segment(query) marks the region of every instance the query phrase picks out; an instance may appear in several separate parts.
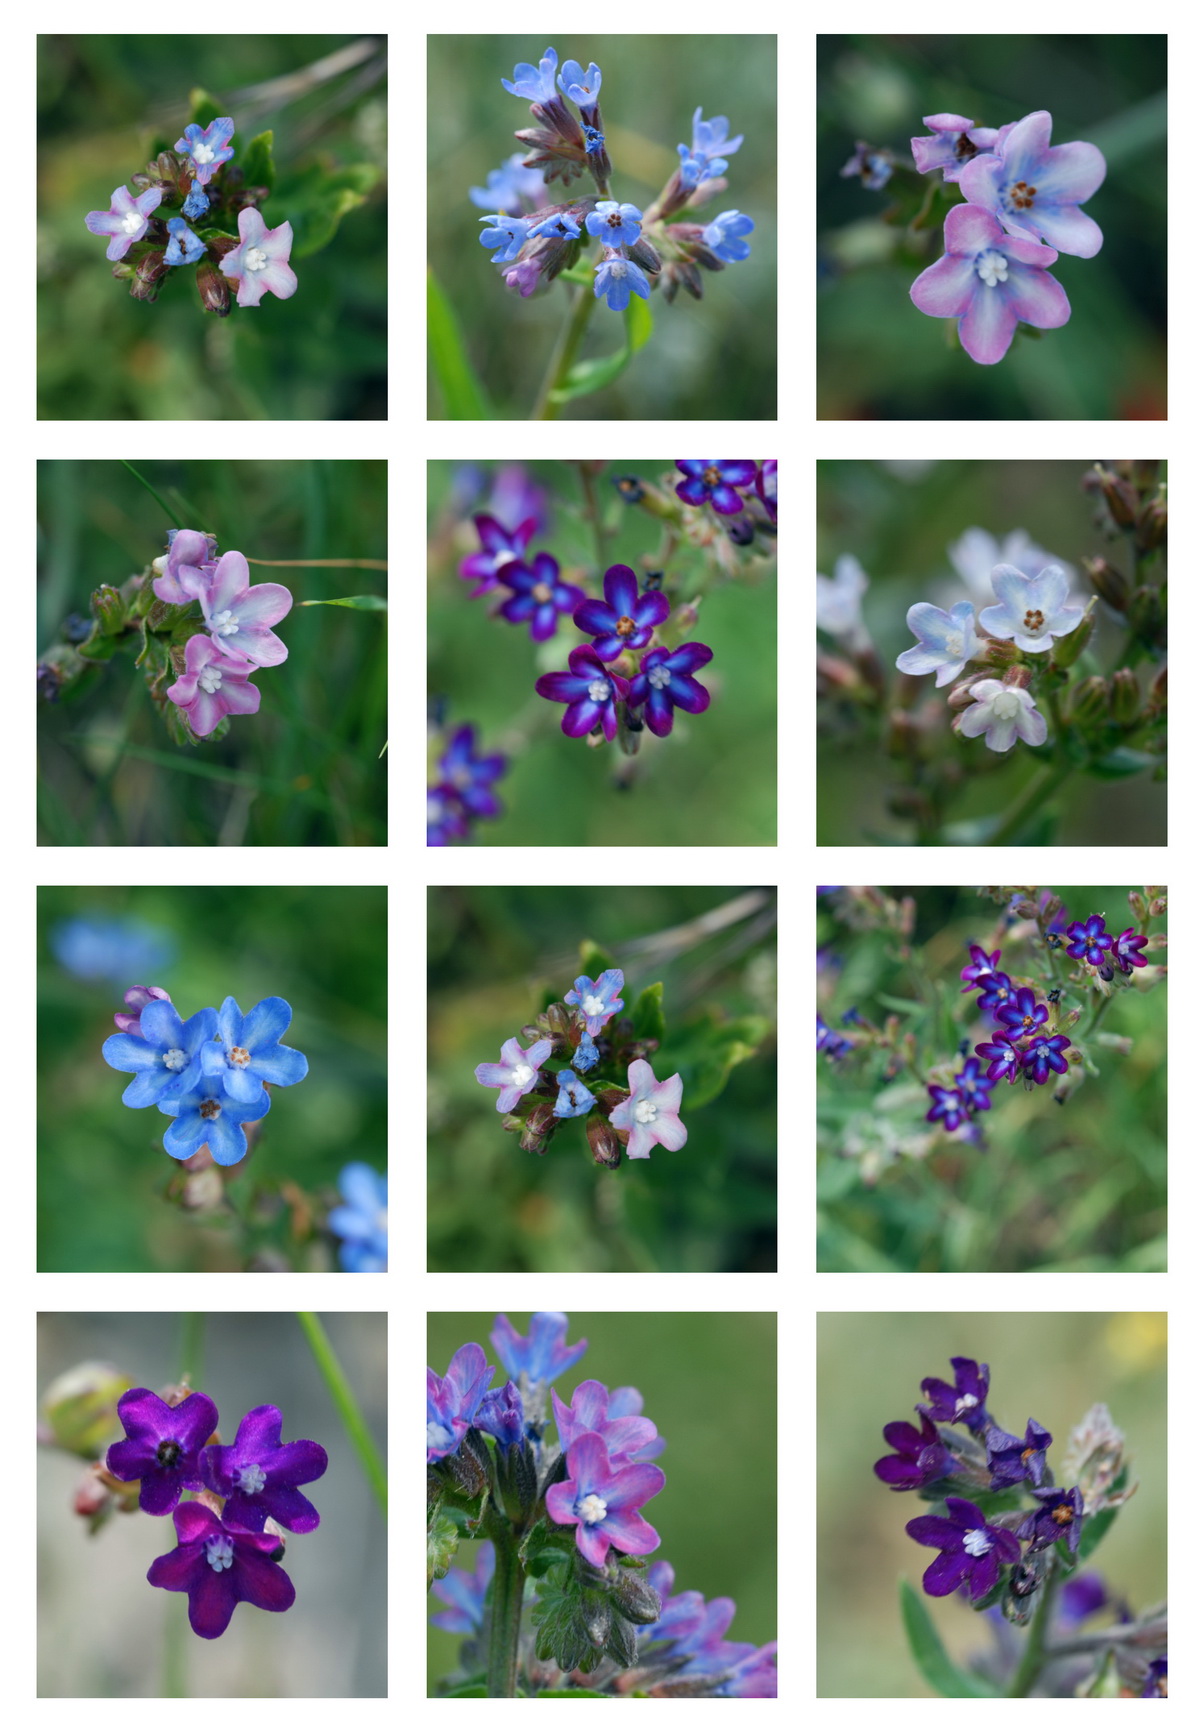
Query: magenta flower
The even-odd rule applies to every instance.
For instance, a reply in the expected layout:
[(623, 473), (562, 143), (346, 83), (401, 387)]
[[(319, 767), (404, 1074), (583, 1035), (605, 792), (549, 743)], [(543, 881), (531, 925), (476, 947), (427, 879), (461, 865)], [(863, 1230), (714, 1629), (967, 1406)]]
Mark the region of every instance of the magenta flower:
[(282, 1414), (274, 1405), (263, 1405), (249, 1411), (240, 1422), (233, 1445), (206, 1445), (199, 1462), (206, 1487), (226, 1500), (222, 1518), (245, 1531), (261, 1532), (268, 1517), (289, 1530), (304, 1534), (316, 1529), (320, 1520), (317, 1511), (298, 1488), (323, 1476), (329, 1461), (324, 1447), (310, 1440), (281, 1443)]
[(115, 262), (124, 257), (129, 248), (146, 234), (150, 217), (163, 198), (163, 189), (156, 187), (148, 188), (135, 197), (122, 185), (114, 189), (109, 211), (90, 211), (85, 218), (85, 225), (92, 234), (110, 236), (106, 252), (107, 260)]
[(1129, 928), (1114, 938), (1113, 955), (1120, 970), (1126, 975), (1130, 975), (1135, 967), (1145, 967), (1147, 962), (1140, 950), (1148, 945), (1148, 937), (1135, 933), (1134, 928)]
[(602, 727), (605, 738), (611, 743), (617, 732), (616, 702), (628, 698), (630, 687), (628, 681), (607, 669), (591, 645), (573, 649), (569, 655), (569, 671), (545, 674), (536, 681), (535, 692), (545, 699), (568, 704), (561, 723), (564, 734), (573, 737), (583, 736), (598, 726)]
[(553, 1042), (549, 1039), (540, 1039), (524, 1051), (515, 1037), (506, 1041), (501, 1047), (501, 1063), (480, 1063), (474, 1070), (477, 1083), (489, 1088), (500, 1088), (496, 1107), (499, 1112), (508, 1113), (514, 1109), (518, 1101), (537, 1085), (539, 1068), (552, 1052)]
[(488, 1365), (482, 1348), (474, 1342), (461, 1346), (454, 1355), (443, 1379), (427, 1367), (427, 1463), (437, 1461), (456, 1452), (473, 1421), (496, 1370)]
[(654, 1422), (634, 1414), (618, 1417), (611, 1408), (608, 1388), (598, 1381), (586, 1380), (576, 1387), (568, 1407), (552, 1389), (552, 1404), (561, 1448), (565, 1451), (584, 1433), (596, 1433), (603, 1440), (610, 1462), (629, 1461), (634, 1453), (653, 1443), (658, 1437)]
[(990, 211), (966, 203), (950, 209), (944, 227), (945, 255), (919, 275), (910, 289), (910, 297), (917, 308), (928, 316), (959, 319), (959, 337), (967, 354), (979, 364), (995, 364), (1006, 354), (1020, 319), (1038, 328), (1056, 328), (1068, 322), (1071, 307), (1061, 286), (1048, 272), (1059, 256), (1053, 249), (1029, 240), (1008, 237)]
[(925, 173), (941, 168), (944, 182), (958, 182), (965, 166), (983, 151), (990, 150), (996, 143), (998, 134), (995, 129), (976, 126), (969, 118), (948, 112), (923, 117), (923, 122), (934, 135), (930, 137), (920, 136), (911, 139), (913, 157), (918, 173)]
[(203, 1503), (190, 1500), (177, 1508), (173, 1516), (179, 1544), (173, 1551), (154, 1560), (146, 1576), (152, 1586), (189, 1594), (189, 1621), (194, 1633), (209, 1640), (220, 1636), (227, 1628), (237, 1603), (244, 1602), (270, 1612), (286, 1611), (295, 1601), (295, 1587), (275, 1559), (283, 1553), (277, 1535), (244, 1533), (225, 1524)]
[(478, 514), (473, 519), (483, 549), (465, 558), (459, 566), (460, 578), (477, 583), (470, 597), (474, 598), (498, 588), (507, 565), (522, 562), (525, 551), (538, 526), (536, 518), (531, 516), (521, 521), (515, 529), (510, 530), (489, 514)]
[(645, 705), (645, 720), (652, 733), (660, 737), (668, 735), (673, 728), (675, 707), (691, 714), (699, 714), (707, 711), (711, 698), (710, 692), (693, 674), (712, 660), (713, 652), (707, 645), (696, 642), (686, 642), (672, 651), (662, 647), (653, 648), (643, 656), (638, 672), (629, 684), (629, 706), (636, 708)]
[(297, 289), (297, 279), (288, 261), (293, 241), (291, 223), (285, 221), (276, 229), (268, 230), (260, 212), (251, 206), (240, 210), (238, 221), (241, 243), (221, 260), (221, 272), (237, 283), (238, 306), (253, 307), (259, 304), (264, 293), (269, 292), (282, 299), (290, 298)]
[(648, 591), (639, 596), (638, 577), (628, 565), (618, 564), (607, 569), (604, 578), (604, 600), (586, 599), (574, 611), (574, 623), (581, 632), (596, 637), (592, 645), (602, 661), (611, 662), (625, 649), (638, 650), (650, 643), (654, 627), (664, 621), (670, 611), (670, 602), (661, 591)]
[(1098, 148), (1087, 141), (1050, 146), (1051, 116), (1047, 111), (1035, 111), (1014, 124), (998, 142), (994, 154), (968, 162), (961, 173), (960, 188), (970, 203), (992, 212), (1009, 233), (1029, 240), (1043, 239), (1060, 252), (1085, 258), (1094, 257), (1104, 243), (1098, 223), (1078, 208), (1101, 186), (1106, 174), (1106, 160)]
[(682, 1079), (678, 1073), (659, 1083), (650, 1064), (641, 1058), (630, 1063), (627, 1075), (630, 1087), (630, 1096), (614, 1108), (609, 1118), (612, 1128), (629, 1131), (627, 1154), (630, 1159), (648, 1158), (653, 1145), (658, 1142), (671, 1152), (681, 1149), (689, 1137), (679, 1115), (682, 1096)]
[(167, 688), (167, 697), (186, 713), (193, 732), (202, 738), (213, 731), (226, 714), (258, 712), (261, 698), (260, 691), (247, 680), (257, 668), (243, 660), (226, 657), (205, 635), (197, 634), (188, 639), (185, 652), (185, 674)]
[(569, 1448), (566, 1455), (569, 1480), (552, 1485), (546, 1493), (546, 1510), (555, 1523), (576, 1526), (576, 1546), (586, 1560), (599, 1568), (605, 1565), (610, 1547), (639, 1556), (653, 1551), (661, 1544), (659, 1535), (637, 1510), (665, 1486), (665, 1474), (654, 1464), (628, 1464), (613, 1468), (603, 1439), (595, 1432), (584, 1432)]
[(247, 558), (236, 550), (223, 555), (209, 576), (185, 570), (180, 573), (181, 585), (199, 600), (206, 624), (215, 645), (227, 656), (251, 662), (256, 667), (275, 666), (287, 659), (287, 646), (268, 628), (289, 613), (293, 602), (292, 593), (281, 584), (270, 582), (250, 586)]
[(217, 1426), (218, 1412), (213, 1400), (195, 1391), (173, 1407), (147, 1388), (134, 1388), (122, 1394), (116, 1409), (127, 1436), (109, 1447), (105, 1466), (119, 1481), (140, 1481), (139, 1508), (154, 1516), (166, 1516), (176, 1506), (184, 1489), (199, 1490), (203, 1484), (200, 1472), (200, 1453)]
[[(168, 537), (168, 552), (155, 561), (153, 566), (157, 573), (152, 585), (157, 598), (166, 603), (188, 605), (215, 568), (216, 542), (212, 537), (195, 530), (170, 530)], [(185, 587), (183, 579), (185, 570), (188, 574), (189, 585)]]
[(175, 149), (190, 158), (195, 179), (199, 185), (206, 185), (224, 162), (232, 158), (234, 154), (229, 142), (234, 132), (234, 120), (229, 117), (216, 118), (204, 129), (194, 122), (186, 126), (183, 137), (176, 142)]
[(140, 1025), (142, 1011), (152, 1001), (159, 1000), (170, 1002), (171, 998), (167, 992), (157, 986), (133, 986), (125, 992), (124, 999), (127, 1006), (135, 1010), (131, 1013), (118, 1013), (114, 1015), (114, 1021), (120, 1031), (132, 1036), (144, 1036)]

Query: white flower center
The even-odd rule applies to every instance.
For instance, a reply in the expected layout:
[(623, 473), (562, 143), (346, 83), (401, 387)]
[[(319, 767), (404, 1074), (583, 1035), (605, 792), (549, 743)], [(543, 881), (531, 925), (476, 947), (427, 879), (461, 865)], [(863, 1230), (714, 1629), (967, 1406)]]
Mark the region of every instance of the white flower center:
[(205, 143), (201, 142), (195, 145), (192, 152), (194, 161), (197, 165), (204, 166), (213, 161), (216, 152)]
[(603, 1000), (595, 995), (589, 995), (584, 998), (582, 1006), (585, 1017), (593, 1018), (605, 1013), (606, 1009)]
[[(1022, 704), (1014, 691), (1004, 690), (993, 698), (991, 704), (991, 712), (995, 718), (1003, 720), (1013, 719), (1019, 714)], [(972, 1397), (968, 1400), (959, 1399), (959, 1407), (974, 1407), (978, 1400)]]
[(255, 272), (260, 271), (266, 267), (268, 260), (267, 255), (261, 247), (250, 247), (245, 256), (244, 262), (247, 269)]
[(533, 1070), (527, 1063), (518, 1063), (510, 1071), (509, 1078), (512, 1085), (523, 1086), (533, 1077)]
[(607, 1502), (593, 1493), (588, 1495), (578, 1503), (576, 1508), (581, 1521), (589, 1525), (602, 1521), (607, 1515)]
[(593, 702), (600, 703), (604, 702), (609, 698), (610, 688), (608, 681), (602, 678), (596, 678), (588, 685), (588, 695)]
[(228, 608), (213, 615), (209, 625), (220, 636), (227, 636), (238, 632), (239, 625), (237, 615)]
[(945, 651), (954, 658), (962, 658), (965, 653), (965, 645), (964, 636), (961, 631), (952, 631), (947, 634), (945, 642)]
[(179, 1072), (188, 1066), (190, 1058), (186, 1052), (178, 1048), (172, 1048), (163, 1054), (163, 1062), (165, 1067), (172, 1072)]
[(660, 665), (654, 667), (648, 674), (648, 680), (653, 688), (662, 689), (669, 685), (671, 674), (665, 666)]
[(613, 259), (609, 261), (609, 272), (610, 276), (619, 280), (623, 278), (627, 272), (627, 267), (625, 262), (620, 259)]
[(644, 1099), (635, 1104), (634, 1117), (637, 1124), (646, 1125), (657, 1120), (658, 1110), (657, 1106), (652, 1100)]
[(264, 1472), (256, 1463), (241, 1467), (237, 1475), (237, 1485), (240, 1491), (248, 1495), (253, 1495), (261, 1491), (267, 1480)]
[(1008, 261), (1004, 254), (994, 250), (987, 250), (976, 259), (976, 269), (979, 276), (989, 288), (1006, 281), (1008, 276)]
[(963, 1534), (963, 1547), (968, 1554), (975, 1558), (980, 1558), (990, 1552), (993, 1544), (983, 1528), (973, 1528)]
[(231, 1568), (233, 1560), (233, 1543), (226, 1535), (220, 1535), (208, 1539), (205, 1544), (205, 1556), (209, 1565), (218, 1572)]
[(221, 688), (222, 680), (222, 673), (220, 669), (208, 663), (198, 675), (198, 687), (206, 693), (214, 694)]
[(437, 1421), (427, 1421), (427, 1447), (440, 1448), (450, 1443), (453, 1438), (452, 1432)]
[(128, 234), (134, 234), (142, 227), (144, 219), (138, 210), (133, 210), (126, 213), (123, 219), (123, 231)]

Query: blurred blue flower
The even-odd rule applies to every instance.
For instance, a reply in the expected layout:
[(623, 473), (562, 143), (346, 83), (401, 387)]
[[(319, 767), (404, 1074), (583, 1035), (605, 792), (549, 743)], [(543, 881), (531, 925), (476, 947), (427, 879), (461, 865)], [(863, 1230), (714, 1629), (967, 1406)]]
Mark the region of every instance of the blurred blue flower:
[(55, 926), (49, 933), (49, 944), (58, 962), (73, 975), (90, 982), (104, 981), (123, 988), (134, 978), (153, 975), (163, 971), (175, 961), (176, 944), (164, 930), (135, 918), (114, 918), (101, 915), (75, 917)]
[(433, 1616), (430, 1623), (449, 1632), (464, 1634), (481, 1631), (483, 1623), (484, 1599), (495, 1568), (495, 1549), (490, 1541), (478, 1542), (478, 1554), (474, 1573), (459, 1567), (452, 1567), (445, 1577), (432, 1585), (432, 1593), (448, 1604), (448, 1610)]
[(346, 1165), (339, 1177), (339, 1187), (346, 1203), (332, 1210), (327, 1221), (330, 1230), (341, 1239), (339, 1258), (343, 1270), (349, 1272), (383, 1272), (387, 1270), (387, 1178), (366, 1164), (357, 1162)]

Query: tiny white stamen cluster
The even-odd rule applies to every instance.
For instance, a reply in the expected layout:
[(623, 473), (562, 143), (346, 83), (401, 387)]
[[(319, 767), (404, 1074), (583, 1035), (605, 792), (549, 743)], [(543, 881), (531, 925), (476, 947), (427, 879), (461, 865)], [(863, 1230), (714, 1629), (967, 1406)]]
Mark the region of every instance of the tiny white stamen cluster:
[(209, 1539), (205, 1544), (205, 1555), (209, 1566), (218, 1572), (231, 1568), (233, 1560), (233, 1543), (227, 1536), (221, 1535)]
[(671, 674), (665, 666), (657, 665), (647, 674), (649, 683), (656, 689), (664, 689), (670, 682)]
[(222, 671), (210, 663), (203, 667), (198, 676), (198, 685), (200, 689), (209, 694), (214, 694), (221, 688), (222, 680)]
[(255, 272), (260, 271), (266, 267), (268, 260), (266, 252), (260, 247), (251, 247), (245, 254), (244, 262), (246, 269)]
[(190, 1059), (186, 1052), (178, 1048), (172, 1048), (163, 1054), (163, 1062), (165, 1067), (172, 1072), (178, 1072), (187, 1067)]
[(577, 1512), (582, 1522), (591, 1525), (603, 1520), (607, 1514), (607, 1502), (594, 1493), (590, 1493), (577, 1504)]
[(237, 616), (229, 608), (212, 615), (211, 626), (219, 636), (227, 636), (238, 632), (239, 626)]
[(979, 256), (976, 262), (977, 274), (989, 288), (1006, 281), (1008, 276), (1008, 259), (1001, 253), (990, 249)]
[(610, 692), (610, 685), (606, 679), (596, 678), (588, 685), (588, 696), (594, 702), (601, 703), (608, 699)]
[(192, 153), (194, 162), (200, 166), (204, 166), (213, 161), (216, 152), (207, 145), (201, 142), (194, 145)]
[(237, 1479), (237, 1484), (240, 1491), (248, 1495), (252, 1495), (262, 1490), (266, 1482), (265, 1472), (257, 1464), (250, 1464), (240, 1468)]
[(594, 1018), (605, 1013), (605, 1005), (602, 999), (595, 995), (590, 995), (583, 998), (582, 1006), (585, 1017)]
[(134, 234), (142, 227), (144, 220), (139, 211), (133, 210), (126, 213), (123, 219), (123, 228), (125, 233)]
[(657, 1120), (658, 1108), (654, 1102), (648, 1099), (642, 1099), (636, 1105), (634, 1111), (635, 1122), (644, 1126)]
[(993, 1544), (984, 1528), (974, 1528), (964, 1532), (962, 1546), (971, 1557), (978, 1558), (982, 1557), (991, 1551)]
[[(978, 1398), (972, 1394), (967, 1393), (961, 1395), (956, 1401), (956, 1417), (960, 1416), (967, 1411), (978, 1406)], [(1015, 697), (1007, 696), (1007, 691), (1004, 695), (996, 698), (993, 705), (994, 711), (998, 709), (1001, 702), (1007, 700), (1019, 708), (1020, 704)], [(1009, 717), (1013, 711), (1013, 707), (1005, 707), (1004, 712), (1005, 717)]]
[(519, 1063), (510, 1070), (509, 1078), (512, 1084), (518, 1086), (525, 1086), (533, 1076), (533, 1070), (527, 1063)]

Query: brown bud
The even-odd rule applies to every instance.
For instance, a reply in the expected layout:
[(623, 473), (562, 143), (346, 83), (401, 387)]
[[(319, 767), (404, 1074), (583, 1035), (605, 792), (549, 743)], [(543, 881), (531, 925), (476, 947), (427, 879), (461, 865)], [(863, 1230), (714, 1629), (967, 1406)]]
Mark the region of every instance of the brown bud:
[(1003, 681), (1006, 686), (1029, 689), (1032, 679), (1032, 673), (1028, 667), (1021, 665), (1012, 665), (1006, 673)]
[(1158, 548), (1166, 543), (1167, 535), (1167, 506), (1165, 498), (1153, 498), (1144, 506), (1138, 521), (1136, 538), (1139, 546), (1146, 550)]
[(1124, 612), (1128, 601), (1129, 587), (1125, 577), (1102, 558), (1083, 558), (1083, 566), (1093, 586), (1104, 601), (1118, 611)]
[(206, 256), (198, 265), (196, 271), (196, 285), (204, 310), (220, 317), (226, 317), (231, 309), (230, 282)]
[(593, 1115), (589, 1119), (586, 1132), (593, 1159), (598, 1166), (615, 1169), (620, 1165), (623, 1147), (618, 1131), (604, 1118)]
[(553, 1103), (543, 1099), (534, 1105), (525, 1120), (519, 1143), (521, 1149), (543, 1155), (547, 1151), (549, 1142), (556, 1125)]
[(1020, 656), (1020, 650), (1013, 641), (988, 637), (983, 654), (976, 656), (993, 666), (1008, 666)]
[(1133, 526), (1138, 508), (1138, 497), (1133, 485), (1126, 479), (1121, 478), (1111, 469), (1097, 467), (1100, 485), (1112, 519), (1117, 526), (1127, 528)]
[(545, 1013), (545, 1017), (551, 1036), (562, 1038), (566, 1036), (572, 1021), (572, 1013), (563, 1002), (555, 1002), (548, 1007)]

